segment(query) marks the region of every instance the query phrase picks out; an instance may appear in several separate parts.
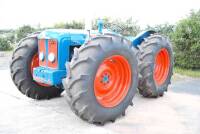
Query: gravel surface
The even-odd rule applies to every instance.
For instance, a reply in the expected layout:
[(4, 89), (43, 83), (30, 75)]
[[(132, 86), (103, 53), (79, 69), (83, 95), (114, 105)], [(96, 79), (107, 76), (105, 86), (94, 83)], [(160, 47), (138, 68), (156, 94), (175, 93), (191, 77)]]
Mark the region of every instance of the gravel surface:
[(9, 65), (9, 63), (11, 59), (12, 52), (8, 51), (10, 52), (4, 52), (0, 51), (0, 70), (3, 70), (8, 69)]
[(0, 134), (56, 134), (123, 134), (169, 134), (199, 134), (200, 132), (200, 79), (195, 79), (187, 77), (176, 76), (179, 80), (174, 80), (169, 88), (169, 90), (163, 97), (156, 99), (150, 99), (144, 98), (138, 94), (137, 94), (133, 100), (134, 106), (129, 108), (126, 112), (126, 116), (118, 118), (115, 123), (108, 123), (103, 126), (98, 126), (86, 123), (72, 113), (65, 99), (65, 92), (61, 97), (49, 100), (39, 101), (33, 100), (26, 97), (19, 92), (12, 82), (8, 68), (8, 62), (9, 56), (5, 57), (0, 57), (0, 79), (1, 83), (0, 94)]

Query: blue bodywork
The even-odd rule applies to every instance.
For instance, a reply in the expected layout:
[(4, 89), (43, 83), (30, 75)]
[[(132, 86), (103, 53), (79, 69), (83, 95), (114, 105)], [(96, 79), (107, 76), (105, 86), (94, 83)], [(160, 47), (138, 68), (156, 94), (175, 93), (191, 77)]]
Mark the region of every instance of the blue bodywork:
[[(79, 47), (89, 40), (91, 35), (94, 37), (94, 36), (98, 36), (103, 34), (104, 33), (110, 33), (119, 35), (119, 34), (111, 32), (108, 30), (102, 30), (103, 24), (100, 20), (99, 24), (98, 31), (93, 31), (89, 32), (85, 30), (78, 30), (58, 29), (54, 29), (46, 30), (42, 32), (38, 35), (38, 39), (45, 39), (46, 54), (45, 57), (49, 57), (48, 56), (48, 41), (49, 39), (53, 39), (57, 40), (58, 45), (57, 56), (58, 63), (57, 68), (51, 68), (46, 65), (47, 66), (40, 66), (36, 68), (34, 68), (33, 73), (33, 78), (35, 81), (47, 84), (56, 86), (61, 85), (62, 79), (66, 77), (67, 75), (67, 70), (65, 66), (66, 61), (70, 61), (73, 54), (73, 48), (75, 47)], [(149, 36), (151, 36), (149, 35), (156, 32), (152, 31), (146, 31), (139, 34), (135, 37), (126, 37), (127, 39), (131, 41), (133, 46), (137, 48), (137, 46), (141, 44), (143, 40)], [(49, 62), (47, 58), (45, 58), (46, 62)]]
[(127, 39), (131, 41), (133, 46), (137, 47), (139, 45), (143, 42), (145, 38), (149, 37), (151, 34), (155, 33), (155, 31), (154, 31), (148, 30), (150, 31), (144, 31), (139, 34), (135, 37), (130, 36), (126, 37)]
[[(79, 47), (81, 45), (86, 41), (88, 37), (87, 33), (85, 33), (85, 31), (81, 30), (77, 30), (57, 29), (52, 29), (50, 30), (46, 30), (42, 32), (38, 35), (38, 39), (45, 39), (45, 43), (46, 53), (45, 57), (49, 57), (48, 56), (48, 41), (49, 39), (53, 39), (57, 40), (58, 46), (58, 51), (57, 49), (58, 56), (57, 54), (58, 60), (57, 58), (58, 62), (57, 68), (52, 69), (46, 65), (47, 66), (41, 66), (33, 69), (33, 76), (34, 80), (39, 82), (44, 83), (51, 85), (58, 85), (60, 84), (62, 79), (66, 76), (67, 72), (65, 65), (66, 61), (70, 61), (70, 57), (72, 56), (71, 49), (71, 48), (75, 47)], [(46, 62), (49, 62), (47, 58), (45, 58)]]

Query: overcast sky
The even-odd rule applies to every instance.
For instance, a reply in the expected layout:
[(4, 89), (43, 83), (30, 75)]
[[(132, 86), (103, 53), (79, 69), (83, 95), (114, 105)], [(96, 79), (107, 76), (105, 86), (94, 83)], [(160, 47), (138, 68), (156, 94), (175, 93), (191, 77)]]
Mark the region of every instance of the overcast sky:
[(34, 26), (41, 24), (41, 26), (50, 26), (58, 22), (63, 22), (69, 20), (75, 19), (80, 20), (95, 18), (99, 17), (108, 16), (115, 18), (120, 18), (124, 19), (132, 16), (134, 20), (137, 20), (139, 25), (144, 26), (148, 24), (153, 25), (163, 23), (173, 23), (189, 14), (191, 9), (195, 10), (200, 9), (200, 0), (0, 0), (0, 29), (5, 28), (15, 28), (22, 25), (27, 24)]

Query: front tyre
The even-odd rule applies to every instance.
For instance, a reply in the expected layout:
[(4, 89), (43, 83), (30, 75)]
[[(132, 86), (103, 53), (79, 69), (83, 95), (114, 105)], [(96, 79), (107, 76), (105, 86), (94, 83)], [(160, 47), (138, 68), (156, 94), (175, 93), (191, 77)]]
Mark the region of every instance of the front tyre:
[(124, 114), (127, 107), (132, 104), (132, 100), (137, 90), (138, 78), (137, 61), (134, 48), (131, 48), (131, 43), (125, 39), (121, 37), (114, 35), (106, 35), (94, 38), (86, 44), (80, 47), (79, 50), (75, 50), (74, 55), (70, 64), (68, 64), (68, 75), (67, 79), (63, 81), (67, 94), (67, 99), (69, 103), (72, 110), (81, 118), (91, 123), (99, 124), (103, 124), (109, 121), (114, 121), (119, 116)]
[(18, 47), (14, 50), (10, 66), (11, 76), (12, 79), (14, 83), (17, 87), (20, 92), (31, 98), (36, 99), (48, 99), (59, 96), (63, 90), (55, 87), (53, 86), (47, 85), (42, 83), (36, 82), (33, 79), (33, 68), (37, 67), (39, 66), (38, 51), (38, 39), (35, 37), (27, 37), (21, 42), (20, 43)]

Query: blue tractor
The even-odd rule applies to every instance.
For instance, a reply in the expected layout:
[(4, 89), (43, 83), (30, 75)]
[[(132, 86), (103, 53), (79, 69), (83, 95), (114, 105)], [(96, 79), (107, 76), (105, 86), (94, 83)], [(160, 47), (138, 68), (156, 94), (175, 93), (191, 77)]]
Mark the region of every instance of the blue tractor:
[(20, 41), (12, 56), (12, 60), (10, 66), (11, 76), (14, 83), (16, 85), (20, 92), (31, 98), (39, 100), (42, 99), (48, 99), (60, 96), (65, 89), (68, 103), (74, 113), (84, 120), (90, 123), (101, 124), (101, 125), (109, 121), (114, 122), (116, 118), (121, 115), (125, 115), (125, 111), (129, 105), (133, 105), (132, 100), (138, 89), (139, 93), (145, 97), (157, 97), (162, 96), (167, 89), (171, 79), (173, 68), (173, 56), (172, 47), (167, 38), (153, 31), (145, 31), (135, 37), (125, 37), (119, 34), (103, 28), (103, 23), (100, 19), (98, 25), (98, 30), (90, 30), (50, 29), (37, 33), (35, 33), (27, 37)]

